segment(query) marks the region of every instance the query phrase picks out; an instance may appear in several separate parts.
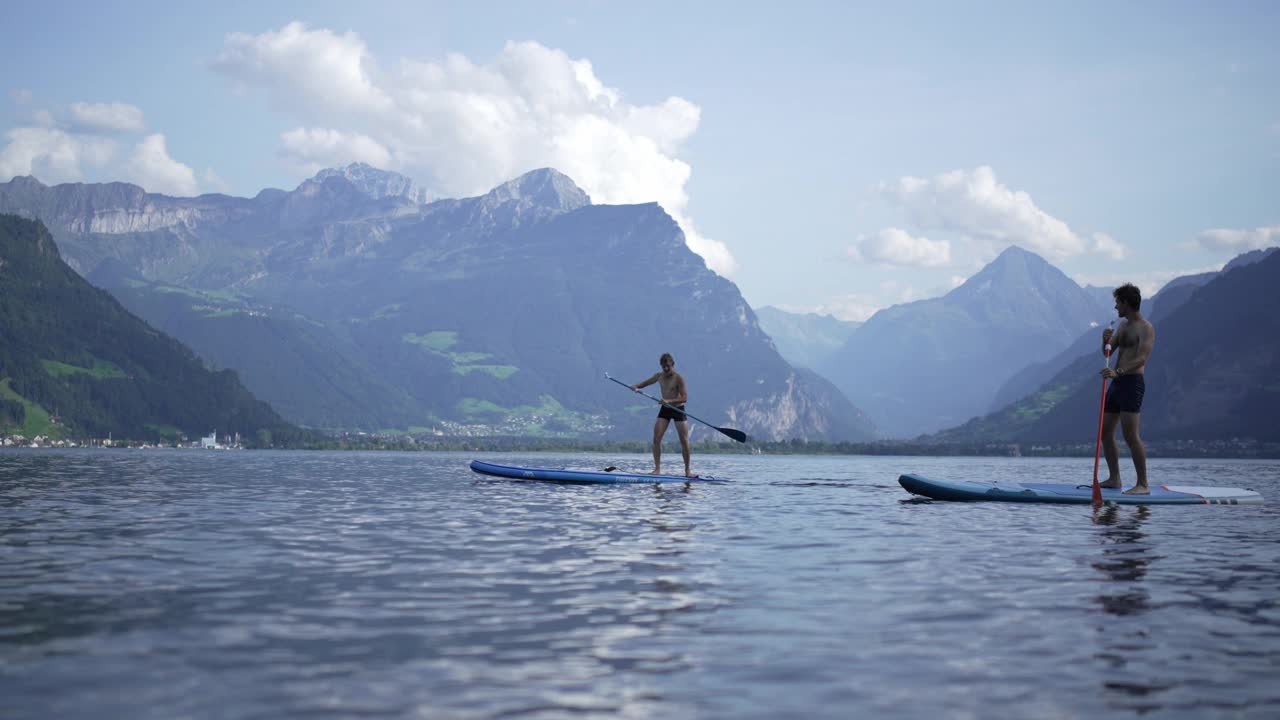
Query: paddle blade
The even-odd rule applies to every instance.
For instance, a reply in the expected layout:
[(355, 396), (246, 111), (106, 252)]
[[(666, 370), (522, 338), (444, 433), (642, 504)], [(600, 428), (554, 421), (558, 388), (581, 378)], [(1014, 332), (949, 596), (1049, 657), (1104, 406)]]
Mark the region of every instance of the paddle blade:
[(747, 441), (747, 437), (744, 432), (733, 428), (717, 427), (718, 431), (734, 440), (744, 443)]

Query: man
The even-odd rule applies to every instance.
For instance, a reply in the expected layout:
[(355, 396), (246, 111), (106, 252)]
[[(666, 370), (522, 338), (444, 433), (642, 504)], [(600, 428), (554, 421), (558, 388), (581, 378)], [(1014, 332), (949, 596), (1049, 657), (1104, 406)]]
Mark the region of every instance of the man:
[(694, 477), (690, 468), (690, 456), (689, 429), (686, 414), (682, 411), (687, 400), (685, 381), (682, 376), (674, 371), (675, 362), (671, 353), (664, 353), (660, 358), (661, 371), (649, 378), (631, 387), (635, 391), (657, 382), (660, 386), (662, 404), (654, 426), (653, 443), (654, 475), (661, 474), (661, 442), (670, 423), (674, 419), (681, 444), (686, 477)]
[(1113, 379), (1105, 400), (1102, 433), (1102, 442), (1109, 473), (1108, 479), (1099, 486), (1113, 490), (1121, 488), (1117, 447), (1114, 436), (1117, 423), (1121, 428), (1126, 442), (1130, 450), (1138, 482), (1124, 494), (1144, 495), (1150, 493), (1146, 471), (1146, 452), (1139, 434), (1139, 415), (1145, 391), (1145, 366), (1153, 349), (1155, 338), (1154, 326), (1140, 313), (1141, 291), (1132, 284), (1126, 284), (1114, 289), (1115, 309), (1122, 322), (1115, 334), (1110, 327), (1103, 331), (1104, 353), (1106, 344), (1110, 343), (1116, 351), (1117, 357), (1114, 368), (1106, 367), (1101, 372), (1101, 376)]

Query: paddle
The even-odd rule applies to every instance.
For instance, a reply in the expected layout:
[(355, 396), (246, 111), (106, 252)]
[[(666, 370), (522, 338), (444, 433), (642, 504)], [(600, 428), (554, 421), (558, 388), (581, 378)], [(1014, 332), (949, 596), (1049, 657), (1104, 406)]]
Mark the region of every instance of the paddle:
[[(1102, 387), (1095, 454), (1095, 461), (1092, 484), (1092, 503), (1095, 508), (1100, 507), (1103, 502), (1098, 476), (1105, 407), (1107, 384), (1107, 378), (1104, 374), (1102, 378)], [(1112, 348), (1110, 341), (1104, 345), (1104, 370), (1109, 364), (1109, 358)], [(1109, 325), (1109, 329), (1114, 328), (1114, 320)]]
[(687, 412), (674, 407), (666, 403), (661, 400), (639, 390), (633, 388), (628, 384), (622, 382), (612, 377), (606, 373), (606, 378), (638, 394), (648, 398), (662, 405), (684, 413), (686, 416), (712, 428), (736, 441), (746, 443), (747, 437), (745, 433), (736, 429), (724, 427), (718, 427), (706, 422)]

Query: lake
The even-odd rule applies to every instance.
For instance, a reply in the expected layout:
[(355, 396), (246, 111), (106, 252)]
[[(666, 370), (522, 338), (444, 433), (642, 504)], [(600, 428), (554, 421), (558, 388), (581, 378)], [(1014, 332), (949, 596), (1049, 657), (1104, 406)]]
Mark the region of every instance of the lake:
[[(589, 486), (525, 483), (477, 476), (466, 467), (471, 454), (156, 450), (0, 451), (0, 718), (909, 718), (1278, 717), (1280, 702), (1280, 461), (1152, 459), (1152, 484), (1250, 486), (1268, 499), (1266, 506), (1116, 507), (944, 503), (912, 499), (895, 481), (903, 471), (953, 478), (1089, 482), (1093, 459), (695, 455), (695, 471), (734, 478), (724, 485)], [(502, 463), (647, 470), (646, 455), (475, 454)]]

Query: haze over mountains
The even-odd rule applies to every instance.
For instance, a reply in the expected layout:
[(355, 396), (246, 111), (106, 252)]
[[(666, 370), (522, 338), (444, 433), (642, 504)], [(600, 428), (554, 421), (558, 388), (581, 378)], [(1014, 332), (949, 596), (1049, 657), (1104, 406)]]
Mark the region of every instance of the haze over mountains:
[(793, 313), (769, 306), (756, 308), (757, 317), (761, 328), (773, 339), (780, 354), (789, 362), (797, 367), (814, 368), (823, 365), (830, 356), (842, 347), (853, 333), (862, 323), (854, 321), (844, 321), (829, 315), (810, 313)]
[(254, 197), (169, 198), (123, 183), (45, 186), (31, 177), (0, 184), (0, 209), (46, 222), (69, 264), (156, 326), (186, 342), (211, 363), (237, 369), (247, 386), (288, 418), (313, 427), (645, 437), (656, 408), (603, 380), (606, 372), (633, 383), (657, 371), (657, 355), (670, 350), (691, 384), (691, 409), (700, 417), (741, 428), (757, 438), (868, 439), (875, 433), (870, 421), (822, 378), (793, 368), (781, 358), (733, 284), (710, 271), (687, 247), (675, 222), (655, 204), (598, 207), (567, 177), (549, 168), (529, 173), (478, 197), (421, 203), (423, 196), (408, 179), (361, 165), (322, 172), (293, 191), (264, 190)]
[(956, 425), (987, 410), (993, 395), (1007, 378), (1030, 364), (1048, 359), (1072, 342), (1086, 328), (1115, 314), (1108, 308), (1101, 307), (1096, 298), (1042, 258), (1013, 245), (966, 282), (942, 297), (894, 306), (876, 313), (817, 369), (830, 379), (890, 437), (911, 437)]

